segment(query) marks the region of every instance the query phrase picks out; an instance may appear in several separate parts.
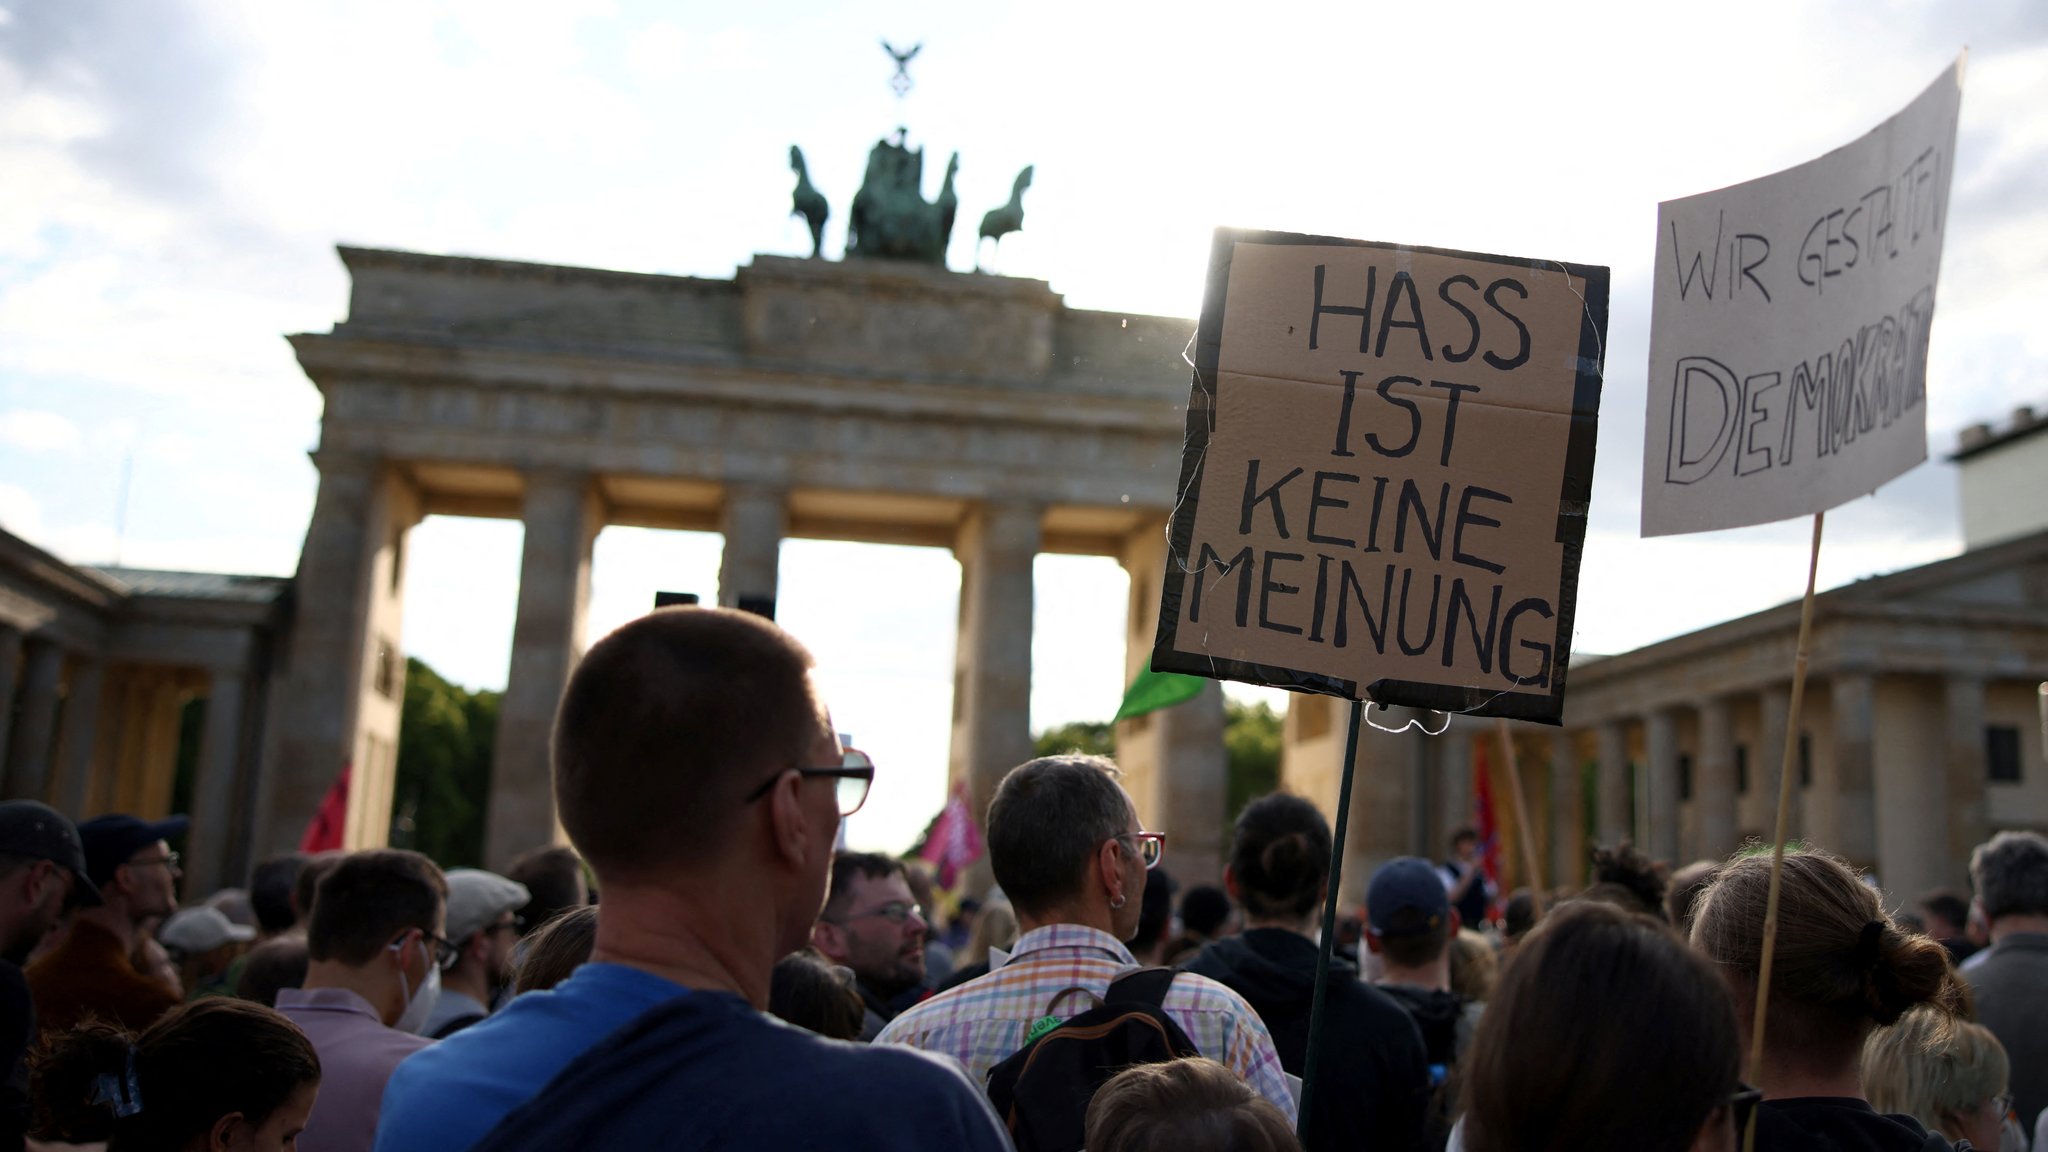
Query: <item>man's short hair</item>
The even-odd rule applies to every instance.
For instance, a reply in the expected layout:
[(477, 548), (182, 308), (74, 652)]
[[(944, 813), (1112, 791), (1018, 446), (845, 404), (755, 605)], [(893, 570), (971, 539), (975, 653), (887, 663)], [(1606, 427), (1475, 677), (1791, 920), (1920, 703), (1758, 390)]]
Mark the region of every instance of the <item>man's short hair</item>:
[(2048, 915), (2048, 838), (2034, 832), (2009, 831), (2000, 833), (1973, 851), (1970, 864), (1972, 881), (1987, 918), (1993, 920), (2012, 915)]
[(798, 767), (822, 733), (822, 720), (807, 682), (812, 657), (793, 637), (760, 616), (729, 609), (681, 607), (658, 610), (621, 627), (594, 646), (577, 667), (563, 693), (553, 733), (554, 788), (562, 826), (599, 876), (648, 876), (669, 865), (700, 863), (723, 850), (745, 796), (780, 770)]
[(998, 884), (1020, 912), (1042, 916), (1081, 894), (1089, 862), (1104, 841), (1126, 834), (1131, 816), (1130, 801), (1116, 781), (1120, 773), (1109, 758), (1089, 755), (1067, 755), (1034, 759), (1011, 770), (998, 787), (986, 813), (989, 859)]
[(307, 861), (305, 854), (294, 852), (271, 857), (259, 862), (252, 871), (249, 889), (249, 901), (259, 927), (266, 933), (275, 934), (291, 928), (298, 920), (293, 901), (297, 880)]
[(842, 851), (834, 854), (828, 895), (823, 909), (828, 915), (839, 916), (845, 914), (855, 877), (863, 877), (872, 880), (885, 880), (892, 876), (907, 875), (905, 864), (901, 860), (878, 853)]
[(448, 887), (439, 868), (423, 855), (407, 850), (380, 849), (353, 853), (340, 860), (320, 881), (307, 930), (307, 951), (313, 961), (335, 960), (350, 966), (366, 965), (403, 932), (416, 928), (428, 933), (437, 933)]
[(1967, 926), (1969, 914), (1969, 904), (1967, 899), (1955, 890), (1943, 887), (1927, 892), (1920, 900), (1920, 907), (1946, 921), (1960, 931)]
[(1214, 938), (1228, 921), (1232, 911), (1232, 904), (1229, 895), (1223, 888), (1213, 885), (1197, 885), (1186, 890), (1180, 901), (1180, 913), (1182, 925), (1187, 931), (1203, 937)]
[(339, 850), (329, 850), (312, 854), (305, 861), (298, 873), (294, 884), (293, 899), (298, 922), (309, 922), (316, 899), (318, 884), (347, 854)]
[(1463, 841), (1472, 841), (1476, 843), (1479, 839), (1477, 830), (1468, 826), (1455, 829), (1450, 836), (1449, 842), (1453, 847)]
[(529, 935), (560, 914), (586, 902), (586, 890), (582, 882), (583, 861), (571, 847), (551, 845), (530, 850), (514, 858), (502, 875), (528, 889), (530, 900), (519, 911)]

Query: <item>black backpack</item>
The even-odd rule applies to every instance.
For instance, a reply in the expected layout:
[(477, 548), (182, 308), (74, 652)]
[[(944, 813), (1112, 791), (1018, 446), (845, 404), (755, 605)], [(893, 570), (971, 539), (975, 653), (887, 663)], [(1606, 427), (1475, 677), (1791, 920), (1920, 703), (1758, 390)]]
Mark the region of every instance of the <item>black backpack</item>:
[[(988, 1071), (987, 1092), (997, 1113), (1005, 1121), (1018, 1152), (1077, 1152), (1083, 1147), (1085, 1113), (1096, 1090), (1125, 1067), (1201, 1055), (1191, 1040), (1162, 1007), (1176, 971), (1172, 968), (1140, 968), (1113, 981), (1100, 1006), (1079, 1014), (1038, 1036)], [(1053, 1005), (1070, 992), (1082, 989), (1068, 989), (1053, 998)]]

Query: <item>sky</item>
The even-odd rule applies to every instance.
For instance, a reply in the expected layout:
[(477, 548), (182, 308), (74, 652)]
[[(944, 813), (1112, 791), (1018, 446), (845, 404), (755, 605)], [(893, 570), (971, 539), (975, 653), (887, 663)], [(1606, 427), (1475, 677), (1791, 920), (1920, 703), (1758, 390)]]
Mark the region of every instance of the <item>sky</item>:
[[(320, 400), (282, 338), (343, 320), (349, 286), (336, 243), (727, 278), (759, 253), (808, 254), (808, 234), (789, 211), (788, 145), (798, 143), (836, 212), (825, 247), (835, 253), (868, 146), (900, 124), (935, 157), (959, 151), (961, 220), (1002, 203), (1019, 168), (1035, 164), (1024, 230), (1003, 242), (995, 269), (1049, 281), (1071, 307), (1189, 317), (1197, 313), (1210, 231), (1219, 224), (1330, 234), (1608, 265), (1613, 291), (1592, 518), (1581, 581), (1576, 650), (1615, 653), (1796, 598), (1805, 569), (1805, 522), (1650, 541), (1637, 535), (1656, 203), (1768, 174), (1852, 140), (1907, 104), (1967, 45), (1970, 53), (1928, 388), (1929, 463), (1830, 516), (1819, 575), (1824, 588), (1954, 554), (1962, 546), (1951, 452), (1960, 428), (2048, 398), (2048, 5), (2012, 0), (1437, 5), (937, 3), (691, 5), (620, 0), (209, 0), (0, 0), (0, 525), (78, 563), (290, 574), (313, 500)], [(900, 849), (940, 804), (948, 741), (958, 567), (943, 550), (789, 540), (783, 548), (778, 618), (814, 648), (838, 723), (878, 759), (881, 782), (848, 834), (859, 845)], [(404, 647), (459, 683), (501, 687), (508, 659), (521, 532), (514, 522), (431, 518), (414, 531)], [(1110, 716), (1121, 696), (1126, 580), (1109, 559), (1047, 555), (1038, 562), (1033, 727)], [(612, 528), (598, 539), (590, 624), (597, 636), (646, 609), (656, 588), (715, 593), (718, 537)], [(922, 45), (908, 98), (895, 97), (880, 40)], [(973, 228), (961, 225), (948, 258), (956, 270), (974, 267)]]

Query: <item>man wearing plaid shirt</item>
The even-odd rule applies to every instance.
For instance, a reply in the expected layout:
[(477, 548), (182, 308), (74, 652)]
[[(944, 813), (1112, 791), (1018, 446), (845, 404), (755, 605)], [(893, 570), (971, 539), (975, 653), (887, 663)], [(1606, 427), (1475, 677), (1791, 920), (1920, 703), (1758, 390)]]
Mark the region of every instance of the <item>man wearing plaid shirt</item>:
[[(1117, 975), (1139, 966), (1124, 944), (1136, 932), (1147, 871), (1162, 857), (1164, 836), (1140, 830), (1133, 803), (1117, 782), (1117, 768), (1106, 758), (1076, 755), (1035, 759), (1009, 772), (989, 805), (987, 843), (995, 878), (1015, 908), (1022, 932), (1009, 956), (988, 974), (933, 997), (897, 1016), (875, 1042), (901, 1044), (957, 1058), (976, 1082), (985, 1083), (988, 1071), (1055, 1023), (1096, 1007)], [(1253, 1009), (1233, 991), (1213, 980), (1183, 971), (1173, 981), (1163, 1007), (1203, 1054), (1229, 1066), (1292, 1119), (1297, 1106), (1267, 1030)]]

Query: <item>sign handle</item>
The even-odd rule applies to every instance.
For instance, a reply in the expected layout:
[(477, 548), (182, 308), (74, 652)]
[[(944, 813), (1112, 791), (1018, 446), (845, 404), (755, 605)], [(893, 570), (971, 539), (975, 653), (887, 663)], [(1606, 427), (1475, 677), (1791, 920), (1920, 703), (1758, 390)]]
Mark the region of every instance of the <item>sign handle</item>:
[[(1791, 786), (1795, 769), (1809, 651), (1818, 562), (1825, 513), (1814, 514), (1808, 578), (1801, 611), (1784, 749), (1781, 764), (1775, 835), (1758, 975), (1748, 1076), (1752, 1086), (1761, 1084), (1768, 1010), (1775, 955), (1783, 861), (1787, 843)], [(1744, 1135), (1743, 1152), (1755, 1152), (1756, 1112), (1752, 1111)]]
[(1326, 988), (1333, 951), (1341, 874), (1351, 801), (1355, 764), (1365, 702), (1353, 701), (1351, 706), (1325, 903), (1318, 949), (1308, 1042), (1300, 1100), (1298, 1104), (1297, 1136), (1307, 1149), (1306, 1130), (1310, 1113), (1309, 1105), (1315, 1093), (1325, 1012)]
[(1533, 837), (1533, 827), (1530, 820), (1514, 742), (1506, 717), (1496, 717), (1497, 731), (1504, 750), (1516, 820), (1517, 837), (1521, 844), (1522, 855), (1532, 899), (1532, 908), (1535, 919), (1540, 919), (1544, 910), (1543, 884)]

